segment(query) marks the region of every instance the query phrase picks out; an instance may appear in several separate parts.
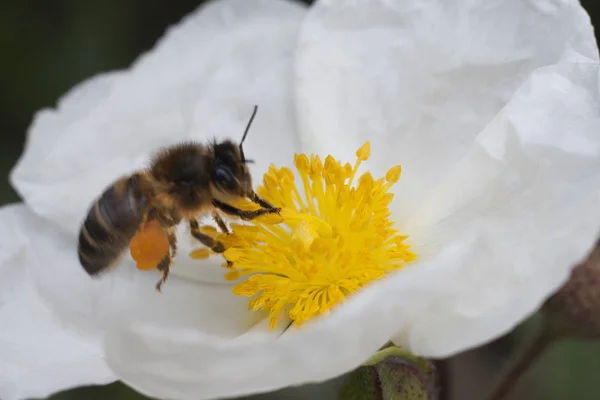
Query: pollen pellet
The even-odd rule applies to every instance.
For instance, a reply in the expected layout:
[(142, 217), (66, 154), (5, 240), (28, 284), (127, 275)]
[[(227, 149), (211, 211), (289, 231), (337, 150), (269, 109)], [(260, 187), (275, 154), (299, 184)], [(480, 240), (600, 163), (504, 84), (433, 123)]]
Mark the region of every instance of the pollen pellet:
[(159, 263), (168, 253), (170, 248), (167, 234), (160, 226), (157, 221), (151, 221), (136, 233), (130, 243), (130, 253), (132, 257), (136, 262), (138, 270), (151, 270), (157, 267)]

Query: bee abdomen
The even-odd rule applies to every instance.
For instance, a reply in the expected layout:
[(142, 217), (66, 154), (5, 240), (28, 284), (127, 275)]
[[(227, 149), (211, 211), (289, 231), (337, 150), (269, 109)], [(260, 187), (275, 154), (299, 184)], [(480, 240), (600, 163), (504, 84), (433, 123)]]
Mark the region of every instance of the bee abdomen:
[(147, 199), (140, 190), (138, 184), (138, 176), (134, 175), (120, 180), (106, 190), (90, 209), (80, 231), (78, 252), (80, 263), (89, 275), (96, 275), (110, 267), (120, 256), (127, 247), (141, 224), (147, 205)]

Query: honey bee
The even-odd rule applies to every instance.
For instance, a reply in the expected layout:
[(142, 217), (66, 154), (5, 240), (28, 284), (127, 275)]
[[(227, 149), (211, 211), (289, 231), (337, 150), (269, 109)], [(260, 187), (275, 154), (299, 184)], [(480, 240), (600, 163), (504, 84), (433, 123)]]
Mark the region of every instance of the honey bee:
[[(94, 277), (110, 268), (129, 246), (131, 240), (145, 223), (156, 220), (164, 230), (168, 238), (170, 250), (156, 266), (162, 275), (155, 288), (160, 291), (169, 274), (172, 262), (177, 252), (177, 239), (174, 228), (185, 219), (189, 225), (192, 236), (216, 253), (222, 253), (225, 249), (222, 243), (200, 230), (198, 218), (210, 213), (220, 229), (225, 233), (229, 233), (228, 227), (219, 215), (219, 211), (246, 220), (250, 220), (265, 214), (276, 213), (280, 210), (259, 197), (253, 190), (251, 177), (247, 164), (253, 161), (245, 158), (243, 144), (257, 111), (256, 105), (240, 142), (236, 144), (232, 141), (213, 142), (209, 145), (191, 142), (177, 145), (163, 149), (155, 156), (149, 168), (119, 179), (106, 189), (92, 205), (80, 229), (78, 251), (79, 261), (88, 274)], [(262, 207), (252, 211), (238, 209), (228, 203), (240, 198), (246, 198)]]

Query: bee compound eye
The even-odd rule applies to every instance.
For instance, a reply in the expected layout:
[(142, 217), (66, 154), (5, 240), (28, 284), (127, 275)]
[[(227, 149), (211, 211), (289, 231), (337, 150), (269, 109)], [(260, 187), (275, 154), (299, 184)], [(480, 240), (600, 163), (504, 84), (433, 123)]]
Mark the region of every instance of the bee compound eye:
[(232, 190), (235, 185), (235, 180), (232, 173), (228, 168), (220, 166), (216, 168), (214, 174), (214, 178), (216, 185), (223, 189), (228, 190)]

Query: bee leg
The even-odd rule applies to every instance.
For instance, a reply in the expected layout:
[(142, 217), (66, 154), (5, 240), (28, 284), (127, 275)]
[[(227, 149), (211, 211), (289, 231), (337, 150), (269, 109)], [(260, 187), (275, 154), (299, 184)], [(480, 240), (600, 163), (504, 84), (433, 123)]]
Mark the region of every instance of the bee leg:
[(226, 250), (222, 243), (210, 236), (201, 232), (200, 227), (196, 219), (190, 219), (189, 223), (192, 236), (216, 253), (222, 253)]
[(213, 212), (212, 215), (214, 220), (223, 233), (228, 234), (230, 234), (231, 233), (229, 229), (221, 217), (217, 212)]
[(164, 283), (167, 279), (169, 275), (170, 269), (172, 262), (171, 254), (167, 254), (160, 262), (157, 267), (160, 273), (161, 271), (162, 276), (158, 283), (156, 285), (156, 290), (161, 293), (161, 288)]
[(169, 231), (167, 235), (170, 247), (170, 251), (160, 262), (157, 267), (157, 268), (162, 274), (161, 280), (157, 283), (156, 288), (157, 291), (161, 292), (161, 288), (164, 283), (167, 279), (169, 275), (172, 262), (175, 257), (177, 253), (177, 239), (176, 235), (174, 231)]
[[(228, 235), (232, 233), (230, 231), (229, 229), (219, 214), (216, 211), (212, 213), (213, 218), (219, 227), (222, 231), (224, 233)], [(227, 263), (227, 267), (231, 267), (233, 266), (233, 262), (228, 260), (225, 262)]]
[(231, 215), (237, 216), (244, 220), (251, 220), (266, 214), (277, 213), (282, 209), (279, 208), (269, 208), (271, 209), (264, 208), (256, 210), (242, 210), (228, 204), (221, 202), (217, 200), (213, 200), (213, 205), (225, 213)]
[(177, 237), (174, 231), (169, 231), (168, 234), (168, 239), (170, 247), (171, 258), (173, 259), (176, 257), (177, 251)]
[(258, 204), (262, 207), (271, 210), (273, 210), (278, 209), (265, 200), (261, 198), (253, 191), (249, 194), (249, 196), (250, 200)]
[(168, 229), (169, 229), (177, 225), (181, 222), (181, 217), (177, 215), (173, 215), (170, 213), (157, 213), (156, 217), (155, 217), (163, 228)]

